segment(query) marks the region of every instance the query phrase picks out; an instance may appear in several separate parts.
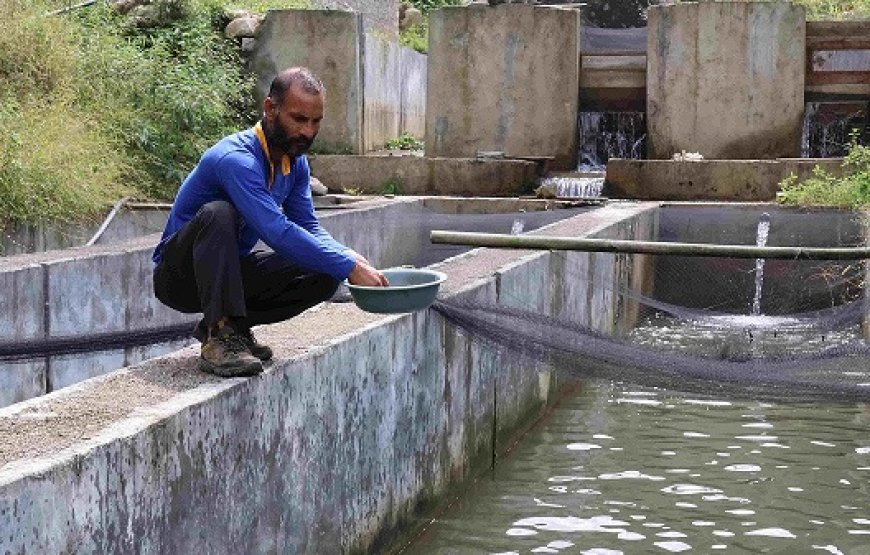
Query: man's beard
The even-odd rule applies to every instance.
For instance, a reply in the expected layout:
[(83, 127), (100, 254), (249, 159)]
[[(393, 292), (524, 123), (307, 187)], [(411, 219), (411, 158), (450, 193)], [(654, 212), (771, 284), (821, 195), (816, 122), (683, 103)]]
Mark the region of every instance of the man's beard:
[(278, 153), (294, 158), (307, 152), (313, 143), (313, 138), (309, 139), (301, 135), (292, 137), (287, 134), (279, 124), (270, 125), (267, 121), (263, 120), (263, 129), (271, 152)]

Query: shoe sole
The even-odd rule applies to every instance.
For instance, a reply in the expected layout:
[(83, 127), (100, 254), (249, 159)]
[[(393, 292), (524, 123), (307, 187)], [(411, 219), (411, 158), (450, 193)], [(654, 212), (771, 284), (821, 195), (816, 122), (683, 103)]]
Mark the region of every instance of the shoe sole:
[(224, 366), (216, 365), (200, 357), (198, 366), (201, 371), (221, 377), (248, 377), (257, 375), (263, 372), (263, 366), (259, 361), (233, 366)]
[(273, 359), (273, 354), (271, 349), (265, 348), (260, 348), (265, 350), (255, 349), (251, 349), (251, 354), (255, 357), (264, 362)]

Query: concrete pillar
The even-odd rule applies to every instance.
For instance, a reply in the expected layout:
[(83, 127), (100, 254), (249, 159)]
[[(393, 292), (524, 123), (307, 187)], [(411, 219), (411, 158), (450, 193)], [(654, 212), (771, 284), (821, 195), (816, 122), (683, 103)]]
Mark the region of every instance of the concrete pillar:
[(257, 88), (258, 102), (265, 98), (272, 80), (279, 71), (288, 67), (301, 65), (309, 67), (322, 79), (327, 90), (324, 119), (314, 147), (323, 153), (358, 154), (363, 153), (362, 124), (362, 95), (361, 46), (362, 16), (353, 12), (318, 10), (270, 10), (257, 33), (257, 46), (252, 58), (253, 70), (258, 79)]
[(731, 159), (799, 157), (804, 106), (805, 58), (805, 9), (800, 6), (778, 2), (702, 2), (650, 7), (648, 13), (647, 93), (648, 149), (650, 158), (670, 158), (676, 151), (699, 152), (707, 158)]
[(572, 169), (576, 166), (579, 71), (578, 41), (581, 15), (575, 10), (514, 4), (493, 7), (476, 4), (465, 7), (447, 8), (430, 13), (430, 29), (426, 121), (426, 155), (432, 157), (474, 157), (481, 151), (499, 151), (508, 156), (555, 156), (554, 168)]
[(399, 0), (310, 0), (311, 7), (336, 10), (344, 10), (353, 11), (361, 14), (365, 33), (375, 33), (387, 39), (394, 41), (398, 39), (399, 29)]
[[(863, 263), (865, 267), (864, 292), (864, 317), (862, 323), (863, 336), (866, 341), (870, 341), (870, 260), (864, 260)], [(862, 219), (864, 231), (865, 242), (865, 246), (870, 247), (870, 209), (866, 209), (862, 211)]]

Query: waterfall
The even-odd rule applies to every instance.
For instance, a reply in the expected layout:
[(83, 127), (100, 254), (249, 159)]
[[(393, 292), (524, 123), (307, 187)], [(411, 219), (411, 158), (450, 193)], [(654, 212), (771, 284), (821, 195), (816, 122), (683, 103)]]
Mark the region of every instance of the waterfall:
[[(755, 261), (755, 291), (751, 313), (754, 317), (761, 315), (761, 301), (765, 260), (764, 258), (757, 258)], [(769, 214), (766, 212), (761, 215), (757, 228), (756, 241), (756, 245), (760, 247), (766, 246), (768, 238), (771, 218)]]
[(827, 158), (844, 156), (847, 152), (853, 130), (866, 133), (866, 120), (868, 112), (868, 102), (847, 102), (806, 102), (801, 143), (801, 156), (805, 158)]
[(610, 112), (580, 112), (578, 126), (579, 139), (578, 158), (578, 171), (603, 171), (609, 158), (640, 159), (645, 156), (646, 128), (645, 113), (638, 111), (612, 111)]
[(565, 176), (544, 178), (540, 182), (541, 187), (548, 190), (549, 194), (544, 196), (559, 198), (595, 198), (601, 196), (605, 180), (602, 174), (601, 176)]

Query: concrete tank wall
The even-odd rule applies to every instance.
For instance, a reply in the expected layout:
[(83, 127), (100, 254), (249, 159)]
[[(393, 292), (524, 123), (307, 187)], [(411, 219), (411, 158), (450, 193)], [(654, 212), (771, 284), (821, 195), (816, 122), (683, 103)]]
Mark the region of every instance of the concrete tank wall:
[[(175, 377), (194, 372), (195, 348), (107, 379), (101, 378), (0, 412), (0, 478), (0, 552), (187, 553), (320, 553), (380, 551), (410, 529), (430, 521), (429, 510), (454, 488), (466, 484), (506, 449), (556, 398), (562, 380), (524, 360), (496, 351), (445, 321), (433, 310), (398, 316), (365, 315), (350, 304), (334, 304), (265, 329), (264, 338), (276, 346), (276, 362), (258, 378), (211, 381), (195, 386), (166, 388), (155, 369), (168, 368)], [(442, 294), (448, 298), (484, 301), (566, 314), (604, 329), (616, 319), (615, 306), (606, 292), (614, 290), (623, 257), (571, 253), (477, 250), (441, 265), (449, 277)], [(138, 375), (147, 375), (150, 385), (167, 393), (156, 405), (131, 406), (96, 431), (61, 433), (75, 423), (52, 417), (36, 426), (15, 425), (33, 421), (34, 415), (56, 415), (85, 398), (126, 394), (126, 388), (142, 388)], [(649, 206), (609, 207), (561, 222), (540, 233), (584, 235), (598, 233), (624, 238), (637, 231), (640, 239), (649, 235)], [(29, 433), (39, 434), (38, 455), (8, 458), (2, 451), (15, 441), (29, 442)], [(581, 294), (571, 295), (563, 285), (568, 275), (551, 272), (579, 267), (590, 281)], [(618, 223), (640, 215), (644, 225)], [(590, 298), (595, 300), (591, 311), (584, 308)]]
[(331, 190), (346, 191), (355, 190), (372, 194), (383, 194), (387, 189), (397, 188), (399, 194), (418, 195), (429, 194), (479, 196), (514, 196), (532, 191), (539, 176), (537, 165), (533, 162), (518, 160), (443, 158), (426, 158), (412, 155), (398, 156), (330, 156), (319, 155), (310, 157), (311, 171)]
[(785, 2), (701, 2), (650, 7), (648, 11), (647, 85), (648, 149), (650, 158), (670, 158), (676, 151), (698, 152), (708, 159), (799, 157), (804, 107), (805, 57), (805, 8)]
[(429, 63), (426, 121), (426, 155), (432, 157), (475, 157), (481, 151), (501, 151), (510, 157), (555, 156), (554, 169), (573, 169), (576, 165), (580, 17), (578, 11), (515, 4), (492, 7), (476, 4), (465, 7), (447, 8), (430, 13)]
[[(180, 313), (166, 307), (154, 297), (151, 281), (152, 264), (151, 255), (160, 235), (152, 235), (110, 245), (0, 258), (0, 338), (4, 341), (21, 341), (136, 330), (174, 324), (194, 324), (201, 316)], [(12, 362), (0, 362), (0, 407), (26, 400), (178, 349), (191, 342), (183, 340), (164, 344)], [(388, 205), (357, 203), (361, 208), (322, 215), (321, 222), (340, 241), (352, 246), (378, 266), (386, 267), (402, 264), (418, 256), (424, 238), (407, 230), (401, 234), (382, 234), (393, 221), (412, 221), (422, 207), (414, 200), (398, 200)]]

